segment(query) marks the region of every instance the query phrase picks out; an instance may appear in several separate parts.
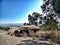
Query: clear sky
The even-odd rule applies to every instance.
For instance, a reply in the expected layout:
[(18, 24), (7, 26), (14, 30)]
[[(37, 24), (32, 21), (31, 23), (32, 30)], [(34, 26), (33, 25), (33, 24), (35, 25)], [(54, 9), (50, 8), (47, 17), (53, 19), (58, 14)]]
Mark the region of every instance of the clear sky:
[(37, 12), (41, 13), (41, 8), (40, 7), (42, 4), (42, 0), (1, 0), (0, 3), (0, 23), (21, 23), (28, 22), (28, 14), (35, 12)]

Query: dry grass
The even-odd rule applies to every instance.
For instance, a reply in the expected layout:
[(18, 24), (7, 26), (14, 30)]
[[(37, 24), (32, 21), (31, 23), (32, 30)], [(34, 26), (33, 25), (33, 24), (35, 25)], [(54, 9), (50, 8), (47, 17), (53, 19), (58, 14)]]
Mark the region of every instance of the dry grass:
[[(14, 45), (19, 44), (21, 40), (27, 40), (32, 38), (26, 37), (27, 38), (23, 37), (16, 37), (8, 35), (0, 35), (0, 45)], [(30, 36), (32, 37), (36, 37), (34, 36), (39, 37), (44, 36), (53, 35), (58, 38), (60, 38), (60, 31), (55, 31), (51, 30), (53, 31), (37, 31), (36, 33), (32, 32), (30, 32)]]
[(35, 33), (33, 31), (29, 31), (29, 36), (31, 37), (35, 37)]
[(60, 38), (60, 31), (54, 30), (56, 31), (52, 30), (50, 31), (37, 31), (35, 34), (36, 37), (46, 36), (50, 36), (51, 35), (57, 37), (55, 38)]
[(0, 34), (2, 31), (3, 30), (0, 30)]
[(35, 37), (35, 33), (30, 33), (29, 36), (31, 37)]
[(19, 28), (12, 27), (14, 28), (10, 28), (8, 31), (8, 34), (11, 35), (13, 35), (14, 31), (18, 29)]
[(55, 36), (55, 37), (60, 39), (60, 31), (54, 30), (56, 31), (52, 31), (51, 35), (54, 36)]
[(35, 37), (38, 37), (47, 36), (51, 34), (51, 31), (37, 31), (35, 35), (37, 36)]

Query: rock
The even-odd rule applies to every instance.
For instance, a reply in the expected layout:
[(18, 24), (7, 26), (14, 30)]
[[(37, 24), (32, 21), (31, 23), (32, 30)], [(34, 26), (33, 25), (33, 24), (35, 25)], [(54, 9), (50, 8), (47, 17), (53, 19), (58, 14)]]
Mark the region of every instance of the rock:
[(50, 45), (50, 42), (45, 40), (41, 41), (43, 40), (39, 40), (39, 38), (36, 38), (32, 40), (23, 40), (20, 42), (21, 43), (16, 45)]

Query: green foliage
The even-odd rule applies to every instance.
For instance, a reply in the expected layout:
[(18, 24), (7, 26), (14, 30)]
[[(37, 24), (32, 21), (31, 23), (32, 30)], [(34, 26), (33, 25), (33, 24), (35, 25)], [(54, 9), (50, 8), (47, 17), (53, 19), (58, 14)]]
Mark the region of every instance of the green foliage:
[(11, 28), (7, 27), (0, 27), (1, 30), (3, 30), (7, 31)]
[(26, 25), (26, 23), (22, 24), (25, 25)]
[(60, 28), (58, 28), (58, 31), (60, 31)]
[[(44, 30), (50, 30), (52, 29), (55, 30), (55, 29), (58, 29), (57, 23), (59, 23), (54, 19), (54, 17), (57, 17), (55, 16), (56, 15), (51, 13), (51, 10), (49, 10), (50, 9), (50, 7), (48, 8), (48, 11), (46, 11), (47, 9), (46, 9), (46, 5), (52, 4), (53, 8), (52, 11), (55, 11), (56, 13), (59, 13), (60, 12), (60, 9), (59, 8), (60, 8), (60, 0), (52, 0), (52, 2), (49, 0), (45, 2), (45, 4), (42, 4), (41, 8), (42, 8), (42, 10), (44, 13), (47, 13), (49, 11), (50, 12), (50, 14), (48, 14), (44, 17), (44, 22), (46, 23), (43, 25), (43, 27), (42, 27)], [(44, 0), (45, 1), (45, 0)], [(45, 11), (46, 11), (46, 12)], [(43, 20), (43, 19), (42, 20)]]
[(33, 12), (31, 16), (29, 13), (28, 18), (29, 24), (34, 25), (38, 25), (37, 22), (38, 18), (40, 18), (40, 16), (43, 16), (37, 12)]
[(43, 29), (46, 30), (53, 30), (51, 29), (55, 30), (58, 29), (57, 23), (59, 23), (55, 20), (51, 20), (44, 22), (47, 24), (43, 25)]
[[(54, 18), (54, 16), (55, 14), (50, 13), (52, 14), (48, 14), (43, 18), (41, 17), (44, 15), (42, 15), (37, 12), (33, 12), (33, 14), (31, 16), (29, 13), (28, 18), (28, 20), (30, 24), (38, 25), (37, 24), (38, 17), (40, 19), (38, 23), (42, 24), (42, 20), (44, 20), (44, 22), (45, 24), (41, 27), (45, 30), (50, 30), (54, 29), (52, 30), (58, 29), (57, 23), (58, 23)], [(60, 0), (52, 0), (51, 5), (52, 3), (53, 9), (52, 11), (55, 11), (56, 13), (60, 13), (60, 8), (59, 10), (60, 6)], [(49, 1), (47, 1), (45, 5), (44, 3), (41, 7), (43, 12), (46, 10), (46, 5), (49, 5)], [(49, 11), (51, 12), (50, 9)], [(47, 13), (46, 11), (45, 13)], [(55, 15), (55, 17), (56, 17), (56, 16)]]
[(29, 25), (31, 24), (25, 23), (22, 25)]
[(60, 0), (52, 0), (53, 9), (56, 13), (60, 13)]

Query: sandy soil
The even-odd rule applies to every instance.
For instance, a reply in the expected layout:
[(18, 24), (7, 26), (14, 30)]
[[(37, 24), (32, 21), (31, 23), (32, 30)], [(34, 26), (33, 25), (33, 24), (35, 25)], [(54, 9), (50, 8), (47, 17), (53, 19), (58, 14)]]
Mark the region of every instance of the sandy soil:
[(0, 33), (0, 45), (14, 45), (19, 44), (21, 40), (24, 40), (33, 39), (29, 37), (28, 38), (24, 37), (18, 37), (7, 35), (6, 36), (6, 32), (4, 33)]

